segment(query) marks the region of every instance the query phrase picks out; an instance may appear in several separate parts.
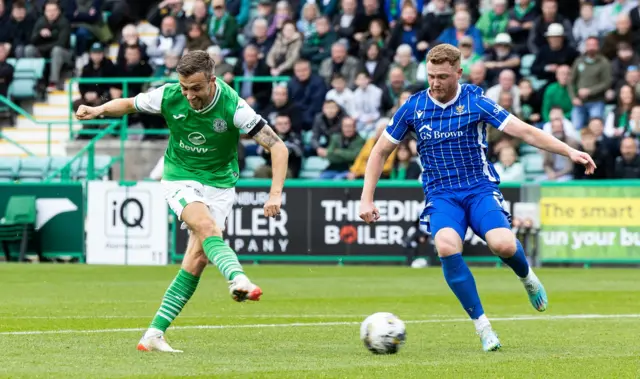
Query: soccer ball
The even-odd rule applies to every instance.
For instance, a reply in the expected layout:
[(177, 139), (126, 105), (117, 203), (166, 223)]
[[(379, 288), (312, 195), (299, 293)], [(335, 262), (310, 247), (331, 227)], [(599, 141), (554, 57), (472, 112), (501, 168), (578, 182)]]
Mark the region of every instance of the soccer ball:
[(406, 337), (406, 330), (404, 322), (392, 313), (384, 312), (379, 312), (371, 315), (366, 318), (361, 325), (360, 332), (360, 337), (366, 348), (374, 354), (394, 354), (398, 352), (401, 346), (405, 343)]

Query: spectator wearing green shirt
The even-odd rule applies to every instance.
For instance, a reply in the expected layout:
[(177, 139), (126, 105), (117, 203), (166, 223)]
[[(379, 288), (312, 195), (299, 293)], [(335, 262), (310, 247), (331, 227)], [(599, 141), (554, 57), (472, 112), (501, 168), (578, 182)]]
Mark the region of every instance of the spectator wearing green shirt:
[(491, 10), (482, 14), (475, 27), (480, 30), (484, 42), (485, 48), (490, 48), (494, 43), (496, 36), (500, 33), (506, 32), (509, 21), (509, 15), (507, 11), (507, 0), (491, 0), (492, 9)]
[(573, 106), (572, 101), (568, 90), (568, 86), (571, 68), (567, 65), (560, 65), (556, 71), (556, 81), (548, 86), (544, 92), (542, 108), (542, 118), (544, 122), (548, 122), (550, 110), (554, 107), (558, 107), (562, 109), (566, 118), (570, 119)]

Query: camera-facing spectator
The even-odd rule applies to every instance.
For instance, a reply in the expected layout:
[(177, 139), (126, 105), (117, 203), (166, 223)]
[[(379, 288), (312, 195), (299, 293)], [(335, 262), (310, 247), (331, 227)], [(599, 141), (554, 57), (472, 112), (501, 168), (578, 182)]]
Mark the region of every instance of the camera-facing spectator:
[(394, 106), (398, 98), (401, 94), (407, 87), (407, 82), (401, 69), (397, 67), (390, 69), (389, 73), (388, 84), (381, 88), (383, 93), (382, 92), (381, 111), (386, 112)]
[[(288, 165), (287, 178), (297, 178), (300, 172), (303, 155), (303, 149), (302, 142), (298, 134), (292, 130), (292, 125), (291, 121), (287, 115), (277, 115), (274, 130), (288, 149)], [(257, 152), (266, 160), (266, 164), (257, 168), (254, 174), (255, 178), (272, 178), (272, 165), (270, 152), (259, 145)]]
[(336, 102), (349, 116), (353, 117), (355, 114), (355, 99), (354, 92), (349, 88), (347, 88), (347, 83), (344, 77), (339, 73), (335, 73), (331, 81), (331, 88), (326, 95), (325, 100), (332, 100)]
[(345, 179), (349, 173), (349, 169), (365, 143), (364, 139), (357, 133), (355, 120), (349, 117), (343, 117), (341, 124), (341, 129), (339, 133), (335, 133), (330, 136), (330, 141), (326, 151), (326, 158), (329, 162), (329, 166), (320, 175), (321, 179)]
[(571, 75), (571, 68), (566, 65), (560, 65), (556, 71), (556, 81), (547, 86), (544, 92), (542, 103), (542, 121), (548, 122), (551, 109), (554, 107), (559, 107), (564, 113), (565, 118), (570, 118), (573, 107), (572, 99), (569, 93), (569, 82)]
[(576, 179), (606, 179), (613, 176), (613, 168), (614, 158), (610, 151), (598, 140), (595, 134), (590, 131), (590, 129), (584, 129), (581, 138), (579, 149), (588, 153), (593, 159), (596, 166), (595, 172), (591, 175), (586, 175), (584, 168), (579, 165), (574, 167), (573, 178)]
[(586, 40), (590, 37), (600, 35), (600, 29), (598, 20), (594, 16), (594, 5), (592, 1), (582, 1), (580, 8), (580, 16), (574, 23), (572, 31), (576, 43), (577, 49), (582, 55), (586, 49)]
[(400, 143), (396, 149), (396, 154), (393, 166), (390, 175), (390, 179), (395, 180), (417, 180), (423, 172), (413, 153), (409, 143), (405, 140)]
[(617, 98), (618, 98), (618, 102), (614, 110), (607, 115), (605, 123), (605, 134), (609, 136), (618, 137), (630, 132), (631, 109), (636, 105), (636, 97), (632, 88), (628, 85), (623, 85), (620, 89)]
[(259, 50), (259, 59), (263, 60), (266, 59), (275, 41), (275, 35), (273, 38), (268, 36), (268, 27), (269, 25), (267, 19), (263, 18), (259, 18), (254, 20), (252, 24), (252, 37), (249, 41), (248, 45), (249, 44), (256, 46)]
[[(541, 6), (542, 14), (534, 21), (534, 25), (530, 31), (528, 41), (528, 46), (530, 53), (537, 54), (552, 41), (548, 37), (549, 32), (553, 30), (553, 35), (558, 37), (563, 36), (567, 46), (573, 48), (576, 46), (573, 38), (571, 21), (558, 13), (558, 4), (557, 0), (543, 0)], [(553, 23), (561, 27), (556, 26), (552, 29), (549, 29)]]
[(264, 118), (271, 124), (275, 124), (276, 116), (279, 115), (286, 115), (290, 118), (292, 125), (292, 129), (298, 133), (302, 132), (302, 113), (300, 108), (290, 99), (288, 89), (286, 85), (276, 85), (273, 89), (271, 95), (271, 101), (261, 112), (263, 118)]
[(289, 75), (292, 73), (294, 64), (299, 60), (303, 41), (301, 35), (297, 30), (295, 24), (291, 21), (286, 21), (283, 25), (282, 29), (278, 34), (274, 44), (267, 54), (266, 62), (270, 69), (271, 76)]
[(208, 26), (208, 34), (214, 44), (220, 46), (223, 56), (237, 56), (240, 51), (240, 46), (237, 39), (239, 30), (238, 24), (234, 16), (233, 16), (227, 12), (225, 2), (224, 0), (212, 0), (213, 13)]
[[(543, 151), (544, 161), (543, 168), (544, 166), (545, 176), (541, 179), (545, 180), (565, 181), (573, 179), (573, 163), (569, 158), (559, 155)], [(568, 136), (565, 132), (563, 122), (552, 115), (551, 122), (551, 134), (556, 138), (574, 148), (578, 148), (578, 142), (574, 139)]]
[[(264, 62), (258, 58), (259, 54), (259, 49), (255, 46), (251, 45), (247, 45), (244, 49), (241, 59), (237, 61), (233, 71), (234, 76), (247, 78), (258, 77), (264, 77), (269, 76), (269, 68)], [(258, 112), (265, 107), (266, 107), (270, 99), (270, 95), (272, 88), (272, 83), (247, 80), (240, 81), (240, 89), (239, 93), (242, 98), (246, 100), (248, 104)]]
[[(362, 72), (366, 71), (369, 75), (372, 83), (380, 88), (383, 87), (388, 76), (390, 64), (389, 60), (385, 56), (382, 52), (380, 46), (372, 42), (368, 42), (364, 44), (363, 53), (359, 63), (359, 66), (357, 72)], [(426, 81), (426, 64), (425, 67), (425, 77), (424, 81)]]
[(193, 3), (192, 14), (187, 19), (187, 27), (185, 32), (186, 34), (189, 29), (188, 25), (194, 23), (204, 27), (203, 30), (205, 30), (209, 23), (210, 14), (208, 8), (207, 10), (207, 5), (204, 0), (195, 0)]
[(616, 158), (614, 176), (617, 179), (640, 179), (640, 157), (638, 154), (638, 142), (636, 138), (630, 137), (626, 137), (621, 141), (620, 148), (620, 156)]
[(493, 165), (502, 182), (518, 182), (525, 180), (524, 166), (521, 163), (517, 161), (518, 157), (516, 150), (510, 146), (504, 146), (498, 155), (498, 161)]
[(493, 47), (495, 40), (499, 34), (506, 33), (509, 21), (509, 17), (507, 5), (507, 0), (491, 0), (491, 9), (482, 13), (475, 26), (481, 33), (485, 49), (489, 49)]
[(331, 30), (329, 21), (327, 17), (322, 16), (315, 20), (315, 30), (311, 36), (305, 37), (303, 45), (300, 53), (301, 57), (310, 61), (315, 71), (324, 60), (330, 57), (331, 53), (331, 48), (336, 40), (336, 33)]
[(320, 17), (320, 13), (318, 7), (315, 3), (311, 2), (306, 2), (303, 7), (300, 19), (297, 21), (296, 26), (305, 39), (311, 38), (316, 31), (316, 20)]
[[(116, 67), (109, 59), (105, 57), (104, 48), (98, 41), (90, 47), (90, 62), (83, 68), (81, 78), (100, 78), (115, 77), (117, 73)], [(73, 108), (76, 112), (80, 105), (99, 106), (110, 99), (110, 85), (106, 83), (95, 84), (81, 83), (79, 87), (81, 98), (74, 101)]]
[(322, 78), (316, 74), (312, 73), (310, 61), (300, 60), (294, 64), (294, 75), (288, 83), (289, 91), (289, 95), (302, 111), (302, 127), (305, 131), (310, 129), (317, 114), (321, 111), (326, 94), (328, 90)]
[(598, 39), (594, 37), (587, 39), (585, 54), (576, 60), (572, 68), (571, 77), (569, 84), (569, 92), (572, 97), (573, 106), (572, 115), (572, 123), (578, 131), (585, 126), (585, 119), (604, 116), (605, 92), (612, 86), (611, 71), (611, 65), (607, 58), (600, 54), (600, 48)]
[(24, 2), (15, 1), (13, 4), (11, 12), (11, 18), (7, 28), (11, 32), (10, 49), (11, 54), (17, 58), (21, 58), (24, 57), (24, 51), (26, 46), (30, 44), (31, 36), (36, 20), (32, 13), (27, 12)]
[(505, 33), (501, 33), (495, 37), (493, 48), (489, 49), (484, 58), (485, 66), (487, 69), (487, 79), (491, 86), (497, 84), (499, 75), (503, 70), (508, 69), (513, 70), (516, 75), (517, 80), (519, 80), (520, 58), (513, 50), (511, 37)]
[(352, 116), (356, 121), (357, 128), (358, 132), (368, 134), (373, 130), (376, 121), (380, 118), (383, 94), (381, 89), (370, 83), (370, 78), (366, 72), (362, 72), (358, 74), (356, 81), (357, 87), (354, 93), (354, 112)]
[(533, 89), (531, 81), (527, 79), (522, 79), (519, 84), (520, 100), (520, 104), (521, 110), (518, 117), (530, 124), (535, 125), (539, 124), (542, 120), (541, 114), (542, 102), (540, 94)]
[(501, 72), (499, 76), (498, 83), (494, 86), (490, 88), (486, 93), (486, 97), (487, 97), (497, 103), (499, 101), (499, 97), (500, 93), (504, 92), (508, 92), (512, 94), (513, 102), (513, 110), (516, 114), (520, 114), (521, 109), (520, 104), (520, 93), (519, 88), (516, 84), (516, 75), (512, 70), (506, 69)]
[(25, 48), (25, 56), (31, 58), (38, 57), (51, 58), (49, 81), (49, 90), (62, 89), (63, 84), (60, 80), (62, 69), (65, 64), (71, 64), (73, 54), (69, 48), (71, 30), (69, 22), (61, 12), (60, 6), (56, 0), (47, 0), (44, 9), (44, 15), (37, 20), (31, 36), (31, 44)]
[(347, 87), (352, 88), (354, 84), (358, 66), (358, 60), (351, 56), (347, 55), (347, 46), (341, 41), (334, 43), (331, 47), (331, 56), (322, 61), (319, 70), (319, 75), (324, 78), (326, 83), (330, 84), (334, 74), (338, 73), (347, 81)]
[(550, 24), (545, 36), (549, 42), (543, 46), (537, 51), (536, 56), (531, 68), (531, 73), (541, 80), (553, 81), (555, 77), (557, 68), (562, 65), (566, 65), (571, 66), (578, 56), (577, 51), (570, 46), (567, 42), (565, 35), (564, 27), (560, 24)]
[(529, 34), (534, 25), (534, 23), (538, 16), (538, 11), (534, 0), (518, 0), (509, 13), (509, 21), (507, 31), (511, 37), (513, 42), (514, 51), (520, 55), (529, 54), (528, 43)]
[[(418, 16), (418, 11), (413, 3), (409, 1), (404, 3), (399, 19), (392, 31), (386, 47), (391, 52), (395, 52), (399, 46), (405, 44), (409, 45), (412, 54), (415, 59), (422, 59), (426, 53), (424, 51), (418, 51), (418, 43), (422, 38), (421, 28)], [(413, 38), (409, 39), (404, 36), (409, 35), (416, 36)]]
[(339, 107), (335, 101), (331, 100), (326, 100), (323, 105), (322, 112), (316, 115), (313, 126), (312, 138), (311, 139), (309, 155), (316, 155), (320, 157), (326, 157), (327, 153), (327, 149), (332, 134), (339, 133), (342, 123), (342, 119), (346, 116), (344, 111)]
[(260, 27), (257, 31), (261, 33), (261, 38), (270, 39), (268, 33), (269, 25), (273, 23), (274, 19), (274, 11), (275, 9), (273, 0), (260, 0), (257, 5), (256, 14), (250, 18), (243, 30), (243, 34), (247, 40), (253, 40), (256, 36), (255, 22), (261, 19), (264, 26), (264, 28)]
[(640, 42), (640, 38), (631, 31), (631, 22), (629, 16), (626, 14), (621, 14), (617, 16), (616, 23), (616, 29), (605, 36), (602, 45), (601, 53), (609, 60), (613, 60), (617, 55), (617, 50), (619, 42), (625, 42), (639, 50), (638, 42)]
[(442, 43), (447, 43), (458, 47), (461, 36), (470, 36), (473, 40), (474, 52), (481, 56), (484, 54), (484, 47), (481, 32), (471, 24), (471, 17), (468, 11), (459, 11), (454, 14), (454, 26), (443, 31), (443, 33), (437, 38)]
[(144, 61), (148, 61), (149, 59), (147, 52), (147, 47), (145, 43), (140, 40), (138, 31), (135, 25), (131, 24), (127, 24), (122, 30), (122, 36), (118, 50), (118, 53), (116, 63), (117, 66), (124, 66), (125, 62), (125, 54), (127, 47), (138, 47), (142, 55), (141, 58)]
[(171, 50), (181, 55), (183, 52), (186, 45), (186, 39), (185, 35), (177, 33), (177, 28), (176, 19), (172, 16), (166, 16), (162, 21), (160, 32), (153, 44), (147, 47), (147, 53), (150, 59), (151, 64), (155, 66), (163, 65), (165, 52)]
[(212, 43), (206, 32), (206, 28), (204, 25), (193, 22), (189, 22), (187, 26), (186, 43), (184, 54), (190, 51), (197, 50), (207, 50)]

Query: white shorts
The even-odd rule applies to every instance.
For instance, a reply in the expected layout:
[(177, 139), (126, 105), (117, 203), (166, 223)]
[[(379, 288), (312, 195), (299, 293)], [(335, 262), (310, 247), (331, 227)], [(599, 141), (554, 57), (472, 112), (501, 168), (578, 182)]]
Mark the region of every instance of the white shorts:
[[(161, 180), (164, 190), (165, 198), (170, 208), (173, 210), (180, 221), (182, 212), (187, 205), (194, 202), (201, 202), (208, 206), (211, 216), (216, 224), (221, 230), (225, 229), (227, 219), (231, 212), (236, 196), (235, 188), (218, 188), (204, 185), (196, 181), (185, 180), (183, 181), (171, 181)], [(186, 223), (182, 222), (181, 229), (187, 229)]]

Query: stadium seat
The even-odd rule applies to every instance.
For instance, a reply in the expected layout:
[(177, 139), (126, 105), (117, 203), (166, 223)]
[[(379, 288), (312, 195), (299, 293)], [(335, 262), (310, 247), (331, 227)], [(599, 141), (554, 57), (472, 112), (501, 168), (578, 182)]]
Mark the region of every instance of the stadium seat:
[(329, 163), (325, 158), (314, 156), (306, 158), (303, 162), (302, 169), (300, 175), (301, 178), (310, 179), (314, 179), (319, 177), (322, 171), (323, 171), (328, 167)]
[(21, 182), (26, 180), (24, 179), (37, 179), (38, 182), (44, 179), (49, 169), (51, 158), (49, 157), (26, 157), (21, 160), (20, 171), (19, 169), (18, 176)]
[(8, 93), (10, 98), (17, 99), (35, 99), (37, 94), (36, 91), (37, 80), (32, 78), (15, 78), (11, 84)]
[(302, 141), (304, 146), (308, 146), (311, 144), (311, 140), (313, 135), (313, 132), (311, 131), (303, 131), (302, 134)]
[[(72, 163), (72, 173), (75, 173), (74, 177), (78, 179), (85, 179), (88, 175), (88, 157), (85, 156), (77, 160)], [(106, 174), (102, 171), (104, 171), (111, 161), (111, 157), (103, 155), (96, 155), (94, 158), (94, 172), (96, 176)]]
[(14, 78), (31, 79), (40, 79), (43, 77), (45, 66), (45, 58), (21, 58), (16, 61), (15, 67)]
[(14, 157), (3, 157), (0, 161), (0, 178), (4, 178), (8, 181), (13, 181), (17, 176), (20, 166), (20, 158)]
[(533, 154), (537, 154), (538, 153), (538, 149), (535, 147), (531, 145), (524, 143), (520, 145), (520, 151), (521, 155)]
[[(36, 209), (36, 196), (11, 196), (8, 201), (4, 215), (0, 221), (0, 239), (7, 261), (10, 261), (10, 253), (7, 244), (10, 242), (21, 242), (20, 261), (24, 260), (24, 256), (27, 248), (27, 241), (33, 238), (35, 234), (35, 227), (37, 210)], [(40, 246), (37, 246), (39, 256), (41, 256)]]
[(521, 159), (524, 166), (525, 173), (528, 175), (530, 174), (535, 175), (542, 174), (544, 171), (543, 165), (544, 161), (544, 158), (542, 154), (530, 154), (522, 157)]
[(63, 167), (69, 162), (69, 158), (67, 157), (52, 157), (51, 160), (49, 168), (49, 173), (48, 171), (47, 176), (52, 174), (57, 171)]
[(520, 74), (524, 77), (525, 77), (529, 76), (531, 72), (531, 68), (535, 60), (536, 56), (533, 54), (529, 54), (522, 56), (521, 61)]
[(241, 174), (241, 178), (252, 178), (256, 169), (267, 162), (260, 156), (245, 156), (245, 167)]

